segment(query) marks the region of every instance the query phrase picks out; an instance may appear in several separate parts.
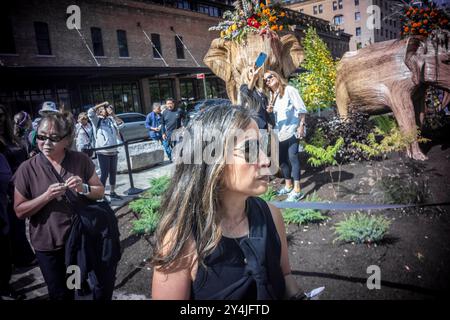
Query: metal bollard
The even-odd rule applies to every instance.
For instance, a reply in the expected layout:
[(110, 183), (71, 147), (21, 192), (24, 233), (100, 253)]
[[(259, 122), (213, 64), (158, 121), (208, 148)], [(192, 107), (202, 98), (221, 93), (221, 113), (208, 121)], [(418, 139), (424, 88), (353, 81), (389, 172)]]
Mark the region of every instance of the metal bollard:
[(124, 144), (126, 158), (127, 162), (127, 166), (130, 184), (130, 188), (124, 192), (124, 194), (129, 195), (135, 195), (140, 193), (144, 191), (143, 190), (138, 188), (135, 188), (132, 174), (131, 167), (129, 152), (128, 145), (129, 147), (128, 141), (125, 141)]

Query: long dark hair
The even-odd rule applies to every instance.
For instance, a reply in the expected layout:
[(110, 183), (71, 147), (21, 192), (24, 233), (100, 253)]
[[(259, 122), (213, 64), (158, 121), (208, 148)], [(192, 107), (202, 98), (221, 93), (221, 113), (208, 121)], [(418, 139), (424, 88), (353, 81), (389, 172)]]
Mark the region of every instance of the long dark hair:
[(14, 135), (13, 126), (11, 115), (7, 107), (1, 104), (0, 103), (0, 108), (4, 113), (5, 114), (4, 123), (0, 124), (4, 126), (4, 133), (3, 135), (7, 143), (18, 144), (19, 144), (17, 139)]
[[(177, 161), (174, 175), (161, 205), (163, 213), (157, 232), (157, 240), (153, 258), (153, 264), (162, 270), (168, 270), (174, 267), (174, 262), (183, 257), (182, 252), (185, 245), (191, 236), (195, 241), (196, 251), (199, 264), (203, 261), (205, 257), (213, 251), (220, 241), (222, 232), (220, 225), (221, 218), (218, 214), (218, 210), (221, 206), (219, 196), (223, 187), (223, 177), (226, 153), (222, 156), (218, 156), (214, 162), (209, 164), (203, 161), (199, 164), (194, 163), (195, 150), (203, 152), (209, 143), (207, 138), (214, 132), (220, 132), (219, 142), (225, 152), (233, 142), (234, 132), (247, 128), (251, 121), (252, 111), (242, 107), (238, 107), (223, 104), (208, 108), (186, 127), (184, 136), (194, 137), (194, 133), (202, 133), (203, 139), (183, 139), (179, 147), (183, 158), (190, 160), (192, 164), (188, 164)], [(166, 237), (169, 233), (173, 236), (168, 245)]]

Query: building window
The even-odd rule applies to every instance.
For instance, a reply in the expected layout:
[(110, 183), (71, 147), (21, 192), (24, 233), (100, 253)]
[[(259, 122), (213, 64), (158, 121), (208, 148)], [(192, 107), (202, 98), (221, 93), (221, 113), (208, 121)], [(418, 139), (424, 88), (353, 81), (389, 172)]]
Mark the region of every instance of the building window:
[(187, 1), (177, 1), (177, 8), (184, 9), (189, 9), (187, 10), (191, 9), (190, 6), (189, 2)]
[(343, 0), (338, 0), (338, 5), (339, 9), (342, 9), (343, 7)]
[(336, 11), (337, 9), (337, 1), (333, 1), (333, 11)]
[(396, 40), (397, 36), (397, 35), (394, 31), (394, 37)]
[(117, 36), (119, 51), (119, 56), (122, 57), (129, 57), (129, 55), (127, 43), (126, 31), (122, 30), (117, 30)]
[(149, 80), (149, 85), (150, 97), (152, 102), (159, 102), (164, 103), (167, 98), (174, 98), (174, 90), (173, 81), (169, 79), (165, 80)]
[(8, 54), (12, 54), (16, 53), (15, 43), (14, 38), (12, 26), (10, 19), (5, 15), (1, 14), (0, 19), (0, 39), (2, 39), (0, 42), (0, 53)]
[(337, 15), (339, 16), (335, 16), (333, 19), (334, 24), (336, 25), (340, 25), (344, 23), (344, 16), (342, 15)]
[(319, 13), (323, 13), (323, 6), (321, 3), (318, 7), (319, 11)]
[(357, 27), (356, 30), (356, 36), (361, 36), (361, 27)]
[(385, 36), (387, 39), (388, 35), (388, 30), (386, 28), (385, 32)]
[(93, 46), (94, 55), (97, 56), (104, 56), (104, 50), (103, 45), (102, 34), (101, 29), (96, 27), (92, 27), (91, 30), (91, 34)]
[(355, 2), (354, 0), (355, 6), (359, 6), (359, 0), (355, 0)]
[(182, 42), (182, 37), (175, 36), (175, 40), (176, 50), (177, 59), (185, 59), (184, 50), (184, 46)]
[(384, 32), (383, 29), (384, 31), (383, 27), (381, 27), (380, 34), (382, 37), (384, 34)]
[(392, 26), (392, 21), (393, 20), (389, 19), (389, 25)]
[(360, 12), (355, 12), (355, 21), (360, 21), (361, 19), (361, 17)]
[(52, 54), (51, 50), (50, 39), (49, 35), (48, 24), (43, 22), (34, 22), (35, 33), (37, 46), (39, 55), (50, 55)]
[[(154, 46), (153, 49), (153, 57), (156, 58), (161, 58), (162, 54), (163, 54), (162, 51), (160, 39), (160, 35), (158, 34), (152, 33), (151, 36), (151, 40)], [(159, 55), (158, 53), (159, 51)], [(161, 53), (161, 57), (160, 55)]]
[(210, 16), (219, 17), (219, 9), (216, 7), (210, 7), (210, 11), (209, 11), (210, 13), (209, 14)]
[(356, 48), (359, 49), (363, 48), (362, 47), (362, 43), (361, 42), (357, 42)]
[(396, 20), (393, 21), (393, 25), (396, 29)]
[(394, 32), (390, 31), (390, 39), (393, 39), (393, 33)]
[(313, 14), (317, 15), (316, 14), (318, 13), (317, 6), (314, 6), (313, 9)]

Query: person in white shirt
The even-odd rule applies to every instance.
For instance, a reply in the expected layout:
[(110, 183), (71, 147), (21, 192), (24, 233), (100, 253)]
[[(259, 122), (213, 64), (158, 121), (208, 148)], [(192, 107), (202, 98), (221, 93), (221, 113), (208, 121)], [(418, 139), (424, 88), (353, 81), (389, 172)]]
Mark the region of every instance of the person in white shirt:
[(94, 139), (92, 126), (89, 122), (89, 119), (86, 112), (83, 112), (78, 115), (78, 122), (76, 125), (76, 143), (77, 151), (84, 152), (91, 158), (93, 154), (92, 148), (93, 150), (95, 143)]
[[(95, 148), (98, 148), (114, 146), (121, 142), (120, 135), (120, 130), (124, 125), (123, 121), (116, 116), (111, 105), (107, 101), (88, 109), (88, 116), (93, 127), (95, 142)], [(115, 191), (118, 157), (118, 148), (110, 148), (108, 149), (96, 151), (101, 172), (101, 176), (100, 179), (104, 186), (106, 186), (106, 182), (109, 176), (110, 190), (110, 195), (111, 199), (122, 199)]]
[(269, 88), (270, 95), (269, 98), (269, 105), (267, 109), (269, 113), (274, 113), (275, 119), (275, 125), (274, 129), (278, 130), (279, 148), (279, 161), (282, 174), (285, 180), (285, 186), (279, 191), (279, 195), (288, 195), (286, 201), (300, 201), (305, 195), (301, 192), (300, 181), (300, 163), (298, 151), (299, 144), (299, 140), (305, 136), (305, 115), (307, 111), (305, 104), (299, 94), (297, 89), (287, 84), (285, 80), (277, 73), (273, 71), (267, 71), (264, 75), (264, 85)]

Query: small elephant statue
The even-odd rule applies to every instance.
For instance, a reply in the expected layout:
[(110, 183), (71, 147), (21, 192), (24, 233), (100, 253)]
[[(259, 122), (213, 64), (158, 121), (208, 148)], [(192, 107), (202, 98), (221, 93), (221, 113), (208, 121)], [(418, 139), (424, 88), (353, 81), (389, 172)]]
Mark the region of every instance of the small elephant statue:
[[(401, 131), (406, 134), (416, 134), (417, 126), (421, 127), (425, 114), (425, 93), (427, 86), (434, 86), (444, 90), (447, 98), (450, 90), (450, 72), (449, 31), (443, 30), (434, 30), (430, 36), (412, 36), (399, 40), (391, 40), (373, 44), (354, 52), (347, 52), (337, 66), (336, 89), (336, 102), (340, 116), (345, 118), (352, 107), (370, 114), (379, 114), (392, 110)], [(426, 156), (421, 151), (417, 141), (412, 143), (406, 154), (410, 157), (417, 160), (426, 160)]]
[[(286, 79), (294, 70), (296, 70), (304, 58), (303, 50), (296, 36), (292, 34), (286, 34), (280, 38), (275, 32), (270, 32), (262, 35), (255, 33), (250, 33), (243, 42), (239, 43), (235, 41), (226, 40), (219, 38), (213, 40), (207, 53), (203, 61), (218, 77), (225, 81), (227, 93), (229, 98), (233, 104), (239, 104), (239, 90), (241, 85), (249, 82), (249, 69), (254, 66), (255, 61), (260, 52), (265, 52), (268, 56), (261, 71), (272, 70), (277, 72)], [(257, 86), (262, 87), (262, 77), (260, 77)]]

